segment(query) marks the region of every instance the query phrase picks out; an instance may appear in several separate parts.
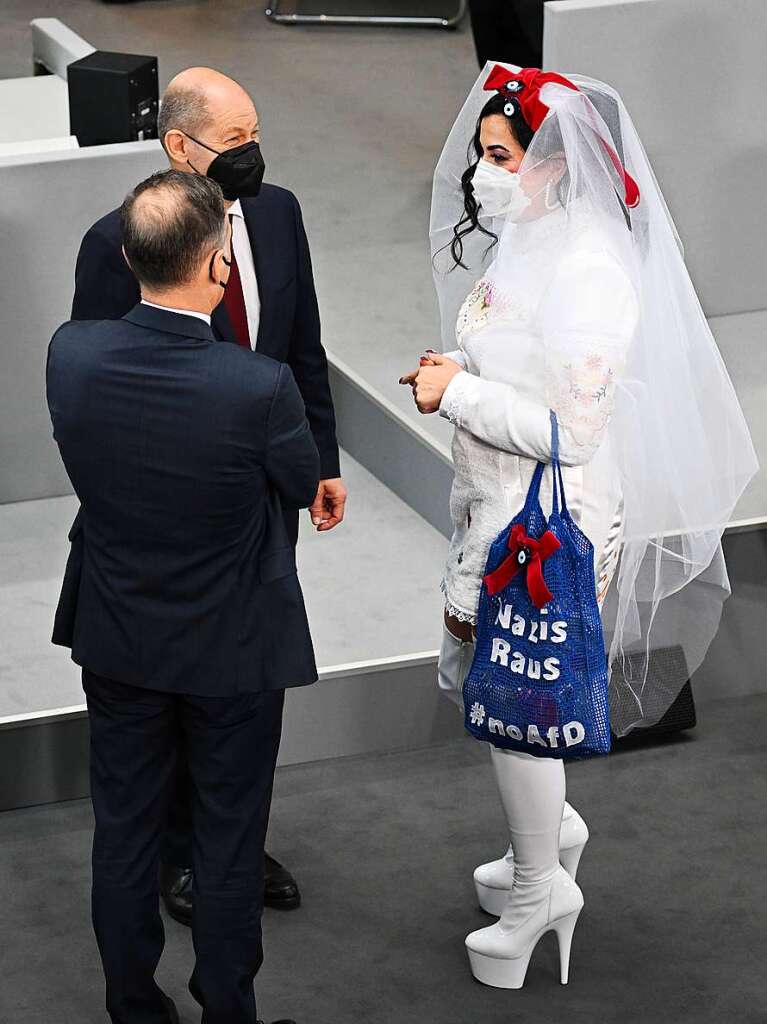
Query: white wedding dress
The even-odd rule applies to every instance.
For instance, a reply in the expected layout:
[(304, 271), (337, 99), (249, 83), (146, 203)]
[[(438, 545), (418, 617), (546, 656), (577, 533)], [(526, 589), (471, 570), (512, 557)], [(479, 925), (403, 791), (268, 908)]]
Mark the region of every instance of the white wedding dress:
[[(614, 247), (591, 227), (584, 209), (580, 231), (569, 233), (567, 249), (561, 250), (564, 210), (560, 207), (543, 217), (518, 226), (514, 283), (502, 293), (483, 276), (461, 307), (456, 330), (459, 349), (446, 354), (466, 369), (449, 382), (439, 412), (456, 426), (452, 449), (455, 473), (450, 506), (454, 529), (443, 584), (447, 610), (460, 620), (475, 623), (481, 582), (491, 542), (522, 507), (537, 461), (551, 461), (550, 407), (557, 408), (560, 427), (560, 454), (569, 506), (575, 520), (594, 545), (598, 598), (601, 604), (618, 560), (621, 534), (621, 493), (605, 430), (615, 396), (615, 386), (637, 323), (638, 305), (631, 282)], [(540, 494), (544, 513), (551, 507), (551, 474), (546, 472)]]

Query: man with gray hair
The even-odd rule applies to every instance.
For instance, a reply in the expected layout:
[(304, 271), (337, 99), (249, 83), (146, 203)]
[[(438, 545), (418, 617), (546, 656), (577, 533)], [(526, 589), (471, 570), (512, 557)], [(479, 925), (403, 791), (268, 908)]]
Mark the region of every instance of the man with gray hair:
[(46, 390), (55, 439), (80, 505), (82, 561), (74, 588), (65, 581), (59, 613), (67, 618), (73, 658), (82, 668), (91, 728), (91, 787), (94, 815), (92, 917), (105, 973), (107, 1008), (114, 1024), (175, 1024), (176, 1006), (153, 979), (164, 945), (158, 882), (160, 844), (179, 758), (193, 780), (194, 936), (196, 963), (189, 985), (209, 1024), (257, 1024), (253, 978), (261, 963), (264, 846), (286, 687), (311, 684), (317, 677), (310, 635), (283, 510), (309, 507), (317, 492), (321, 464), (300, 393), (288, 365), (235, 345), (216, 344), (210, 317), (221, 301), (233, 266), (231, 233), (221, 188), (208, 177), (169, 171), (150, 176), (127, 196), (120, 211), (123, 253), (140, 287), (140, 301), (119, 320), (70, 321), (58, 329), (49, 347)]
[[(264, 182), (260, 116), (249, 94), (237, 82), (212, 68), (192, 67), (181, 72), (170, 81), (160, 106), (158, 132), (172, 169), (213, 179), (221, 185), (232, 230), (233, 261), (223, 300), (212, 313), (212, 327), (216, 340), (268, 355), (290, 366), (304, 401), (311, 430), (321, 456), (321, 478), (309, 512), (314, 528), (324, 535), (343, 520), (347, 494), (341, 476), (333, 406), (308, 244), (298, 201), (290, 191)], [(72, 319), (117, 319), (129, 311), (139, 299), (139, 284), (122, 257), (119, 210), (113, 210), (93, 225), (84, 236), (77, 262)], [(163, 843), (162, 893), (169, 913), (184, 924), (191, 924), (193, 880), (190, 833), (190, 782), (181, 769)], [(278, 861), (267, 855), (265, 863), (265, 905), (287, 910), (298, 907), (301, 898), (296, 880)], [(80, 560), (78, 524), (74, 528), (69, 578), (76, 581)], [(53, 641), (70, 647), (72, 640), (66, 617), (59, 615)], [(284, 509), (290, 543), (297, 541), (299, 519), (294, 509)]]

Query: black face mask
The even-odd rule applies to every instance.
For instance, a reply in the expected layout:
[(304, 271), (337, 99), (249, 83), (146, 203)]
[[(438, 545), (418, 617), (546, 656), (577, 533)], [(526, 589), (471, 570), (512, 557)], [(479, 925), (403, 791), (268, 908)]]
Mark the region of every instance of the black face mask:
[[(265, 163), (258, 143), (253, 141), (220, 152), (185, 132), (195, 142), (217, 155), (207, 170), (207, 176), (218, 183), (221, 187), (226, 200), (233, 201), (239, 198), (254, 197), (259, 194), (265, 170)], [(196, 171), (190, 161), (191, 168)]]

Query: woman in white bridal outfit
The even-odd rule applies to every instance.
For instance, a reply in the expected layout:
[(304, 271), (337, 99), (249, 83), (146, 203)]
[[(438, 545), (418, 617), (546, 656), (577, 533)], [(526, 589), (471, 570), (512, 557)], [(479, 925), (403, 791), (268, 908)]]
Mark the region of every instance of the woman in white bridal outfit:
[[(611, 722), (618, 735), (658, 720), (700, 663), (714, 634), (729, 587), (721, 547), (721, 534), (757, 464), (746, 423), (684, 265), (678, 237), (632, 122), (618, 94), (604, 83), (573, 75), (563, 76), (506, 65), (487, 66), (477, 80), (446, 142), (435, 173), (430, 235), (447, 355), (427, 352), (418, 371), (405, 377), (422, 413), (438, 412), (454, 424), (451, 512), (454, 528), (444, 579), (445, 621), (438, 676), (440, 688), (462, 706), (461, 686), (471, 663), (480, 586), (491, 542), (521, 508), (537, 462), (551, 462), (550, 408), (558, 413), (561, 462), (570, 511), (595, 548), (595, 583), (611, 664), (622, 663), (611, 679)], [(584, 897), (574, 878), (589, 833), (583, 818), (565, 802), (564, 761), (490, 747), (511, 843), (505, 856), (477, 867), (474, 880), (480, 905), (500, 920), (466, 937), (471, 969), (479, 980), (498, 987), (521, 988), (534, 945), (548, 929), (559, 934), (562, 983), (567, 981), (570, 943)], [(674, 644), (686, 655), (677, 678), (664, 677), (662, 687), (647, 669), (649, 651)], [(551, 474), (545, 472), (540, 504), (551, 508)]]

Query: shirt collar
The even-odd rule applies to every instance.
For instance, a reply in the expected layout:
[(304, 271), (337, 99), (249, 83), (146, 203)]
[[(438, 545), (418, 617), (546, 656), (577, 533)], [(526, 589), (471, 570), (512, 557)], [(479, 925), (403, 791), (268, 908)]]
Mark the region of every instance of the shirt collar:
[(200, 311), (196, 311), (158, 305), (142, 298), (141, 304), (155, 308), (198, 318), (210, 326), (211, 322), (211, 316)]
[(232, 204), (227, 211), (228, 215), (233, 215), (244, 219), (244, 214), (241, 206), (241, 202), (238, 197)]

